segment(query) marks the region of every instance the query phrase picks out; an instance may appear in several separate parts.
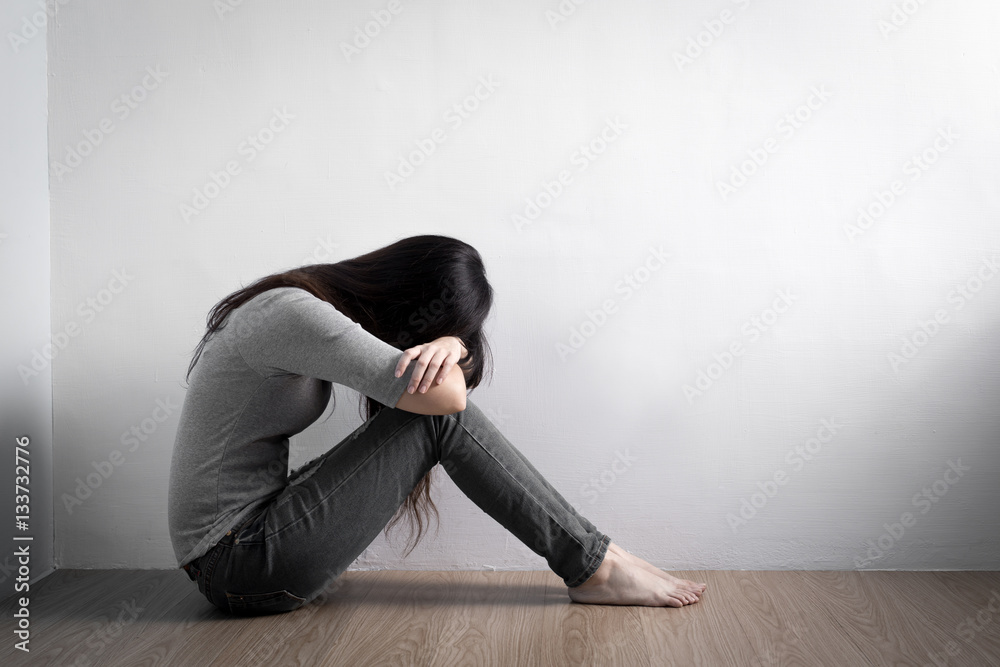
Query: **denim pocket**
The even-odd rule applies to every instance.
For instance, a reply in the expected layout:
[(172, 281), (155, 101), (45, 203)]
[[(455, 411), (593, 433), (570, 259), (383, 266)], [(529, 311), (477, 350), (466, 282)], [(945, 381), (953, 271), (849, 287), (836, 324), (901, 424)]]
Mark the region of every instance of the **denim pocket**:
[(238, 615), (254, 615), (271, 614), (292, 611), (305, 604), (306, 600), (285, 590), (255, 594), (240, 594), (227, 591), (225, 595), (231, 613)]

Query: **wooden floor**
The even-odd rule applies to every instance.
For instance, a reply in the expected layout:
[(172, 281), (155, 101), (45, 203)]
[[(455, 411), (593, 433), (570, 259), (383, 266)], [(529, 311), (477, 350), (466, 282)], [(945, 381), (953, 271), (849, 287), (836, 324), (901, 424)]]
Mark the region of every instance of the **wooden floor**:
[(701, 602), (678, 609), (584, 605), (571, 602), (560, 579), (551, 572), (345, 572), (320, 598), (293, 613), (251, 618), (229, 617), (210, 605), (183, 571), (59, 570), (30, 588), (30, 654), (15, 650), (11, 630), (16, 598), (3, 601), (4, 630), (0, 665), (124, 665), (133, 666), (276, 665), (711, 665), (767, 666), (772, 665), (1000, 665), (1000, 572), (703, 571), (673, 573), (709, 584)]

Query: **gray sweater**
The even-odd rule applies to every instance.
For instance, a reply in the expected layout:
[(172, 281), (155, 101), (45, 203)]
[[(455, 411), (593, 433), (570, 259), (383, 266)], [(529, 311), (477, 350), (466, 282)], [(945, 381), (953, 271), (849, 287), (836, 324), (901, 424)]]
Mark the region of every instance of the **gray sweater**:
[(168, 491), (168, 524), (178, 568), (209, 551), (231, 528), (279, 494), (287, 484), (289, 437), (306, 429), (323, 414), (330, 399), (332, 382), (351, 388), (386, 405), (395, 406), (405, 390), (412, 366), (397, 379), (393, 372), (402, 352), (372, 335), (328, 303), (299, 288), (284, 287), (265, 291), (231, 312), (224, 326), (210, 338), (191, 374), (173, 450)]

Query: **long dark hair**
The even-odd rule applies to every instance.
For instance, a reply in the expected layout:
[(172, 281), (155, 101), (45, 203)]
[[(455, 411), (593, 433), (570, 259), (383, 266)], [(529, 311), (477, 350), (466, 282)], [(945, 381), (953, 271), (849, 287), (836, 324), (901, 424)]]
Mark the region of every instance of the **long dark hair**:
[[(229, 313), (264, 291), (280, 287), (297, 287), (332, 305), (379, 339), (401, 350), (446, 336), (455, 336), (461, 339), (470, 354), (459, 364), (467, 376), (466, 384), (470, 390), (478, 386), (488, 369), (492, 375), (491, 352), (483, 331), (483, 325), (492, 308), (493, 290), (486, 277), (484, 264), (478, 251), (469, 244), (448, 236), (422, 235), (402, 239), (364, 255), (334, 263), (309, 265), (267, 276), (227, 296), (214, 306), (207, 317), (207, 329), (196, 349), (187, 373), (188, 378), (212, 334), (224, 327)], [(385, 529), (386, 537), (395, 524), (408, 514), (411, 540), (416, 526), (416, 537), (403, 557), (408, 556), (422, 538), (429, 511), (440, 518), (430, 494), (432, 468), (416, 485)], [(359, 409), (362, 419), (372, 418), (384, 405), (362, 394)], [(403, 374), (408, 377), (413, 364)]]

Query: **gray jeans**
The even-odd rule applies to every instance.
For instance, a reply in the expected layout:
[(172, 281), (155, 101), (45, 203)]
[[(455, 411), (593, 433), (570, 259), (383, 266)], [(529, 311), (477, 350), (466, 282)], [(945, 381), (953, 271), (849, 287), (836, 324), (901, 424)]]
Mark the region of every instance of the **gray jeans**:
[[(344, 572), (379, 534), (423, 476), (438, 463), (473, 502), (547, 562), (548, 566), (571, 588), (582, 584), (599, 568), (611, 541), (567, 502), (470, 399), (465, 411), (445, 416), (426, 416), (386, 407), (325, 454), (296, 471), (286, 488), (267, 505), (232, 529), (216, 546), (185, 568), (209, 601), (224, 611), (240, 615), (270, 614), (294, 610), (319, 596), (332, 580)], [(405, 518), (400, 532), (407, 533)]]

